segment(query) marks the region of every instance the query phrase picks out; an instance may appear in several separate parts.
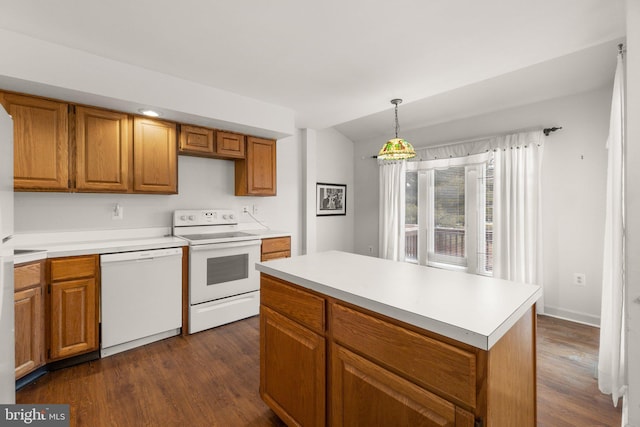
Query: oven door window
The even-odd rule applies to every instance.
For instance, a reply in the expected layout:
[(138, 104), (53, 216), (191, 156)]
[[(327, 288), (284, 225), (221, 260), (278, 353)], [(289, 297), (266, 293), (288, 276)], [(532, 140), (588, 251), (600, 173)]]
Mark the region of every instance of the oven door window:
[(209, 258), (206, 260), (207, 264), (207, 270), (206, 285), (208, 286), (238, 280), (246, 279), (249, 275), (249, 264), (248, 253), (235, 255)]

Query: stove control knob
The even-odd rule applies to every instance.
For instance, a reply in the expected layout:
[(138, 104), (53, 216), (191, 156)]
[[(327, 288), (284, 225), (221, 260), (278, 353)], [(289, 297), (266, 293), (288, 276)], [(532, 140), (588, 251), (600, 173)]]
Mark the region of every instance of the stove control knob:
[(235, 219), (235, 215), (234, 214), (230, 214), (229, 217), (230, 220), (234, 220)]
[(228, 219), (228, 215), (226, 214), (223, 215), (223, 220), (227, 220)]
[(181, 215), (180, 218), (180, 220), (185, 221), (187, 217), (185, 216), (187, 215)]
[(189, 215), (188, 219), (191, 221), (194, 221), (195, 219), (195, 215)]

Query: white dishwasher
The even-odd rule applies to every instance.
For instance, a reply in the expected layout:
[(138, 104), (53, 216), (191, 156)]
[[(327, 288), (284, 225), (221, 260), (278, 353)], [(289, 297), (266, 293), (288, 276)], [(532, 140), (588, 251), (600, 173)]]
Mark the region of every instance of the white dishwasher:
[(163, 249), (106, 254), (100, 256), (101, 270), (101, 358), (143, 345), (179, 334), (182, 320), (182, 248), (168, 248)]

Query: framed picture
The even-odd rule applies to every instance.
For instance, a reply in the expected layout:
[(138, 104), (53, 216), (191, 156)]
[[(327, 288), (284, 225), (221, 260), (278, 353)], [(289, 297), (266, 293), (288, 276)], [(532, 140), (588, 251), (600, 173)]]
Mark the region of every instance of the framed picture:
[(346, 185), (339, 184), (317, 183), (316, 186), (316, 193), (317, 203), (316, 214), (317, 216), (340, 215), (346, 215)]

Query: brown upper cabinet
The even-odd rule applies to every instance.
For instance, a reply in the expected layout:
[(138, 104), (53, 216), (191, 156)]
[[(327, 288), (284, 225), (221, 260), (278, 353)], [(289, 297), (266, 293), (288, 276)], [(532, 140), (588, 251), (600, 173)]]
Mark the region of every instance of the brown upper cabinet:
[(190, 125), (179, 125), (172, 122), (134, 116), (125, 113), (87, 106), (78, 105), (27, 95), (0, 91), (0, 102), (14, 119), (14, 190), (19, 191), (36, 191), (177, 194), (178, 168), (177, 154), (182, 154), (220, 159), (235, 160), (235, 194), (239, 196), (276, 196), (276, 141), (225, 131)]
[(245, 135), (189, 125), (181, 125), (179, 147), (179, 154), (214, 158), (225, 159), (241, 159), (245, 158)]
[(216, 156), (221, 158), (238, 159), (245, 159), (245, 137), (244, 135), (221, 131), (216, 131)]
[(172, 194), (177, 193), (177, 156), (176, 125), (171, 122), (134, 117), (134, 175), (133, 188), (134, 192)]
[(75, 112), (76, 158), (76, 190), (92, 192), (128, 192), (129, 186), (132, 156), (131, 145), (131, 128), (129, 115), (101, 109), (82, 107), (77, 107)]
[(246, 158), (235, 161), (235, 196), (276, 196), (276, 141), (254, 137), (247, 137), (246, 146)]
[(0, 92), (0, 102), (12, 117), (14, 124), (14, 189), (24, 191), (65, 191), (70, 187), (69, 172), (68, 104), (40, 98)]
[(210, 129), (188, 125), (181, 125), (180, 131), (179, 150), (179, 154), (209, 157), (214, 155), (214, 130)]

